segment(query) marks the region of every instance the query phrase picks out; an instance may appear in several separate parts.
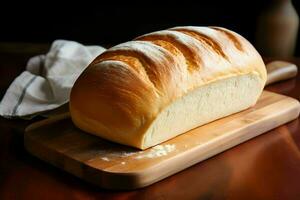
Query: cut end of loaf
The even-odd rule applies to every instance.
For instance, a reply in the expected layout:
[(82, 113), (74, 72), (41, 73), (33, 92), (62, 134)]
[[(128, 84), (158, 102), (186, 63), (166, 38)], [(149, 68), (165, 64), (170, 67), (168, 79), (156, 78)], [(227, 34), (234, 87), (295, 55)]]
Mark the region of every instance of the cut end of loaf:
[(246, 109), (255, 104), (263, 88), (263, 84), (258, 76), (251, 74), (230, 78), (204, 86), (177, 100), (160, 113), (144, 135), (142, 146), (137, 148), (145, 149), (175, 137), (192, 129), (215, 120), (229, 115)]

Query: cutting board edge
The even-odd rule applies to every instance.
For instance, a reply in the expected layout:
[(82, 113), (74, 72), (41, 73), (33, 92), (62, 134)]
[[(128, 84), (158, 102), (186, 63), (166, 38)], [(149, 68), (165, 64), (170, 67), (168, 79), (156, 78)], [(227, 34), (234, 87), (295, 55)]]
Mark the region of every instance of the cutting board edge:
[[(282, 125), (291, 121), (299, 117), (300, 111), (300, 103), (296, 99), (290, 98), (290, 100), (294, 101), (294, 105), (290, 109), (286, 111), (288, 118), (284, 119), (281, 121), (277, 121), (276, 125), (272, 124), (265, 128), (259, 131), (256, 130), (256, 134), (249, 134), (245, 137), (241, 139), (237, 136), (239, 135), (234, 135), (237, 142), (235, 143), (227, 144), (223, 140), (224, 144), (223, 149), (216, 150), (205, 156), (199, 158), (199, 151), (202, 151), (203, 147), (198, 146), (200, 147), (196, 148), (190, 150), (193, 152), (185, 152), (179, 156), (187, 158), (187, 154), (188, 155), (192, 154), (197, 155), (198, 159), (192, 159), (186, 160), (185, 164), (181, 166), (174, 170), (170, 171), (162, 176), (161, 176), (156, 179), (152, 179), (151, 181), (142, 183), (138, 183), (139, 187), (129, 188), (130, 189), (134, 189), (150, 185), (167, 177), (190, 167), (200, 162), (212, 157), (233, 147), (254, 138)], [(180, 160), (182, 164), (182, 160), (178, 157), (173, 157), (166, 161), (169, 165), (163, 165), (167, 168), (157, 169), (158, 165), (154, 165), (148, 168), (142, 172), (138, 171), (134, 173), (124, 173), (112, 172), (106, 171), (106, 173), (112, 173), (113, 175), (124, 174), (138, 176), (149, 176), (151, 173), (153, 178), (153, 172), (154, 168), (159, 171), (164, 171), (168, 169), (167, 166), (174, 164), (169, 160), (173, 160), (174, 163), (179, 164), (176, 160)], [(275, 121), (280, 116), (270, 117)], [(256, 127), (254, 124), (248, 127), (255, 129)], [(265, 119), (265, 121), (269, 121), (272, 119)], [(214, 141), (213, 143), (218, 143), (218, 141)], [(220, 137), (218, 140), (222, 140)], [(186, 164), (187, 161), (190, 164)], [(119, 189), (124, 189), (123, 187)], [(141, 177), (138, 179), (142, 179)]]

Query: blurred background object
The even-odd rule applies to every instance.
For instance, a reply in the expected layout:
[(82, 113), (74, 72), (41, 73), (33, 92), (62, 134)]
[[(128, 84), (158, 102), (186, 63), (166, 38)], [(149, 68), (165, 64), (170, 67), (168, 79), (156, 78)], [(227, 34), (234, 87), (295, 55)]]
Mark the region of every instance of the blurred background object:
[[(239, 33), (248, 39), (252, 44), (256, 44), (255, 40), (261, 41), (273, 34), (275, 39), (279, 35), (291, 32), (291, 35), (295, 34), (295, 26), (291, 24), (292, 30), (283, 27), (284, 32), (276, 33), (278, 31), (264, 31), (265, 29), (274, 30), (257, 24), (257, 21), (265, 17), (259, 17), (261, 13), (269, 13), (271, 8), (280, 2), (290, 5), (288, 0), (257, 0), (239, 1), (229, 0), (225, 1), (219, 0), (210, 0), (194, 1), (190, 0), (168, 1), (143, 0), (137, 1), (129, 1), (125, 1), (106, 3), (102, 1), (93, 2), (85, 1), (73, 1), (72, 3), (66, 4), (49, 1), (44, 1), (32, 6), (19, 5), (14, 1), (10, 1), (12, 5), (2, 6), (0, 14), (0, 22), (1, 26), (0, 37), (0, 52), (6, 51), (27, 51), (31, 53), (36, 52), (32, 44), (34, 44), (39, 51), (47, 49), (47, 45), (56, 39), (74, 40), (84, 44), (107, 45), (113, 45), (130, 40), (142, 34), (171, 27), (186, 25), (205, 26), (209, 25), (218, 26), (223, 26)], [(278, 5), (280, 16), (270, 19), (278, 23), (284, 23), (285, 19), (300, 11), (300, 1), (295, 0), (293, 3), (295, 10), (289, 7), (285, 11), (281, 11), (282, 7)], [(260, 48), (260, 52), (267, 55), (268, 51), (264, 48)], [(300, 55), (298, 42), (296, 45), (296, 55)], [(259, 34), (256, 34), (257, 27), (261, 27)], [(287, 44), (287, 49), (294, 49), (289, 47), (295, 44)], [(280, 40), (279, 44), (288, 40)], [(274, 39), (276, 45), (279, 40)], [(287, 55), (291, 55), (288, 50)], [(294, 38), (293, 35), (288, 38)], [(289, 39), (288, 43), (293, 40)]]
[(297, 40), (298, 31), (299, 23), (299, 17), (296, 10), (293, 5), (291, 0), (273, 0), (266, 9), (262, 10), (262, 12), (259, 16), (257, 20), (256, 39), (255, 44), (258, 49), (263, 55), (271, 57), (278, 57), (287, 58), (293, 56)]

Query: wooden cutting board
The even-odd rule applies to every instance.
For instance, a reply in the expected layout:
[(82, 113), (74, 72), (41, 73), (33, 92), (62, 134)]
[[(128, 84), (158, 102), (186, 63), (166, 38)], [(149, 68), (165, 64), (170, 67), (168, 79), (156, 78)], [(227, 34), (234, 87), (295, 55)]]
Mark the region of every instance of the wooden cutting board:
[(76, 176), (105, 188), (116, 189), (131, 189), (143, 187), (149, 185), (180, 171), (192, 165), (228, 149), (298, 117), (300, 110), (300, 105), (298, 101), (292, 98), (270, 92), (264, 91), (261, 97), (255, 106), (249, 109), (197, 128), (159, 145), (143, 151), (106, 141), (97, 137), (87, 134), (81, 131), (74, 126), (69, 116), (63, 116), (59, 118), (45, 120), (34, 124), (27, 128), (24, 141), (26, 149), (32, 154), (43, 160)]

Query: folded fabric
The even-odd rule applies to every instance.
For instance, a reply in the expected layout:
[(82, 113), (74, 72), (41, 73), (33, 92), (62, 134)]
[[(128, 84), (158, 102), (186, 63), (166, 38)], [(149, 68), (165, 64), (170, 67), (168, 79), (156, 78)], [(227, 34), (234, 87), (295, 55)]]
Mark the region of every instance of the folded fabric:
[(46, 55), (40, 55), (32, 58), (27, 62), (26, 70), (17, 77), (8, 88), (0, 104), (0, 115), (7, 118), (13, 118), (17, 117), (26, 118), (31, 118), (36, 115), (56, 108), (68, 102), (71, 89), (78, 76), (88, 65), (94, 58), (103, 52), (105, 48), (98, 46), (85, 46), (79, 43), (73, 41), (57, 40), (53, 42), (49, 51)]

